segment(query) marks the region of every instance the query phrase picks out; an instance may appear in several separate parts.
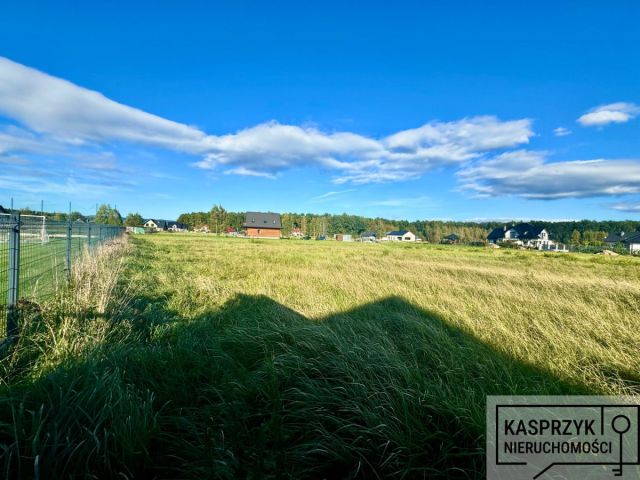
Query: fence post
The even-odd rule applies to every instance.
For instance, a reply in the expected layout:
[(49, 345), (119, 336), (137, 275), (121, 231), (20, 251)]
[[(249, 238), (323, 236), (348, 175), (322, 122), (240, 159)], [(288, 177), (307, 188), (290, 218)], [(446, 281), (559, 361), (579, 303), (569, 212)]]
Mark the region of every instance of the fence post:
[(72, 236), (72, 224), (70, 220), (67, 226), (66, 249), (66, 270), (67, 282), (70, 282), (71, 278), (71, 258), (72, 242), (71, 244)]
[(20, 228), (21, 224), (20, 215), (12, 215), (10, 220), (9, 241), (9, 256), (8, 301), (8, 309), (6, 333), (7, 338), (11, 338), (17, 335), (18, 331), (17, 310), (17, 305), (19, 293), (20, 246)]
[(89, 222), (88, 227), (88, 242), (87, 240), (88, 246), (88, 250), (92, 249), (91, 248), (91, 225)]

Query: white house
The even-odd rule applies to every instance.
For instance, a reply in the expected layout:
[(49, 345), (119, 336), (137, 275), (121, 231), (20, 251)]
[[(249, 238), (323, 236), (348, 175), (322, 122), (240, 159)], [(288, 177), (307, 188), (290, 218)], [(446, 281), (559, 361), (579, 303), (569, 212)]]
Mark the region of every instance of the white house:
[(151, 230), (156, 231), (186, 232), (188, 229), (187, 225), (173, 221), (162, 220), (154, 219), (147, 219), (144, 223), (144, 227)]
[(387, 233), (385, 239), (389, 241), (394, 241), (415, 242), (417, 237), (411, 232), (407, 230), (399, 230), (397, 231), (392, 231)]
[(527, 223), (520, 223), (509, 227), (505, 226), (493, 229), (486, 239), (491, 243), (512, 242), (522, 246), (539, 249), (547, 248), (555, 243), (549, 239), (549, 235), (546, 229), (542, 227), (537, 227)]
[(144, 226), (144, 227), (155, 231), (159, 231), (164, 229), (163, 224), (159, 221), (153, 219), (149, 219), (145, 221)]
[(180, 223), (172, 221), (167, 221), (166, 224), (167, 228), (166, 226), (167, 231), (176, 232), (186, 232), (189, 230), (188, 229), (187, 225)]

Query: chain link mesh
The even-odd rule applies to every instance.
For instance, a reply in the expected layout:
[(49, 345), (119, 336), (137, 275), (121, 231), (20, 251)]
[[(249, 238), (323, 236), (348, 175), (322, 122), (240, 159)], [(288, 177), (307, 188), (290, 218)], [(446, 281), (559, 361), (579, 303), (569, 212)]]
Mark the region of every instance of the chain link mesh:
[[(84, 252), (120, 236), (124, 233), (124, 227), (80, 222), (68, 222), (52, 221), (43, 216), (0, 214), (0, 340), (6, 335), (10, 304), (18, 298), (18, 302), (41, 302), (51, 298), (59, 291), (66, 286), (68, 273), (67, 268), (75, 262)], [(12, 283), (10, 250), (17, 240), (18, 248), (13, 254), (17, 261), (18, 272), (17, 279), (17, 295), (11, 295)], [(20, 234), (11, 234), (17, 225)]]

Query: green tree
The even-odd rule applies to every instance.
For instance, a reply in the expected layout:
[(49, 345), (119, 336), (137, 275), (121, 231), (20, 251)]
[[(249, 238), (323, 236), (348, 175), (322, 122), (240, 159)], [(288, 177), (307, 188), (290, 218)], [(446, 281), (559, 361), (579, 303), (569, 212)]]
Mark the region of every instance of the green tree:
[(144, 221), (142, 217), (139, 213), (135, 212), (137, 213), (132, 213), (128, 214), (124, 222), (125, 226), (134, 227), (140, 227), (144, 225)]
[(579, 231), (574, 229), (571, 234), (571, 244), (575, 245), (579, 245), (581, 241), (581, 235)]
[(113, 208), (108, 204), (103, 204), (98, 208), (95, 219), (95, 223), (110, 225), (117, 225), (121, 226), (123, 223), (121, 215), (117, 209)]
[(210, 229), (217, 234), (223, 231), (227, 220), (227, 213), (225, 209), (220, 205), (214, 205), (210, 212)]
[(84, 220), (84, 217), (80, 212), (74, 211), (72, 212), (71, 212), (69, 217), (72, 222), (74, 222), (78, 220)]

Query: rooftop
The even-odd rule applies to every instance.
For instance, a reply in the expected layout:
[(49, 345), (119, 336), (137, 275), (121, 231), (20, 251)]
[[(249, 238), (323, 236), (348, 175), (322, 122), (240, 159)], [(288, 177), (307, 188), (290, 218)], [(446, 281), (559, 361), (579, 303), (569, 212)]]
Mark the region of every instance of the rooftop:
[(280, 214), (271, 212), (246, 212), (245, 217), (245, 222), (243, 223), (243, 227), (267, 228), (282, 229)]

